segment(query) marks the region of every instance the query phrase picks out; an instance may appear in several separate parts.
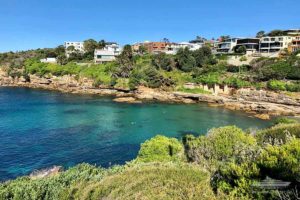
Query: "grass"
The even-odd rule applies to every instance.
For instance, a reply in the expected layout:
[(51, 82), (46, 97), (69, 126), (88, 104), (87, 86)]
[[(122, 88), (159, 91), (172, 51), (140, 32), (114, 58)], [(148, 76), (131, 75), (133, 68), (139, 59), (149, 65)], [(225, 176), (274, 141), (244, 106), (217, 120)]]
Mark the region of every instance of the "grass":
[(217, 199), (209, 185), (209, 174), (200, 170), (199, 168), (193, 165), (168, 163), (150, 163), (146, 164), (142, 164), (131, 166), (122, 172), (105, 178), (99, 182), (93, 182), (87, 185), (78, 184), (78, 187), (74, 187), (70, 192), (71, 196), (68, 196), (68, 198), (81, 199), (118, 199), (122, 200), (139, 199), (147, 200), (164, 199), (204, 199), (202, 200), (209, 199), (210, 200)]
[(178, 91), (187, 93), (198, 94), (210, 94), (212, 93), (201, 88), (187, 89), (189, 88), (180, 87), (176, 90)]

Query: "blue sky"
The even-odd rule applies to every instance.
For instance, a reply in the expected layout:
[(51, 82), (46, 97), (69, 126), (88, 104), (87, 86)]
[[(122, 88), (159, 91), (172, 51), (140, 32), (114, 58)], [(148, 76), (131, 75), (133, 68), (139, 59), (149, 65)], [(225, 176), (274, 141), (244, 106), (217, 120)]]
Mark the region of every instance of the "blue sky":
[(159, 40), (165, 37), (173, 41), (188, 41), (198, 35), (208, 38), (217, 37), (221, 35), (244, 36), (254, 36), (259, 29), (267, 31), (275, 29), (300, 28), (300, 17), (299, 13), (300, 1), (294, 0), (183, 0), (92, 0), (0, 0), (0, 52), (22, 50), (47, 47), (54, 47), (68, 40), (77, 41), (92, 38), (97, 40), (104, 39), (108, 41), (114, 41), (124, 44), (148, 40)]

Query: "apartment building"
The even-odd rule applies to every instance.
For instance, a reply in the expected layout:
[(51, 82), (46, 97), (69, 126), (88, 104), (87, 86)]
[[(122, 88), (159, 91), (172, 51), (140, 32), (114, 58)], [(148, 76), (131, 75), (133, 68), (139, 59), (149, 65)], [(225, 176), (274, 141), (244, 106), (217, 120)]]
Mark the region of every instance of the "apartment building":
[(268, 36), (266, 37), (262, 37), (260, 40), (260, 45), (259, 49), (261, 53), (276, 53), (288, 48), (289, 44), (292, 42), (293, 38), (292, 36), (276, 36), (272, 37)]
[(110, 62), (115, 60), (116, 58), (116, 56), (120, 55), (121, 50), (120, 46), (116, 43), (109, 43), (102, 49), (95, 49), (94, 56), (94, 62), (97, 63)]

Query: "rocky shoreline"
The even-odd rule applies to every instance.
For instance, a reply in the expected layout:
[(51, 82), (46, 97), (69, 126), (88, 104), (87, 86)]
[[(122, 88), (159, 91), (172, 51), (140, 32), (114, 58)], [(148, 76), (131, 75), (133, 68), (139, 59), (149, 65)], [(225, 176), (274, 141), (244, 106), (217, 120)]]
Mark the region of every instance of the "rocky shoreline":
[(136, 89), (131, 91), (117, 88), (97, 87), (93, 87), (93, 80), (85, 79), (76, 80), (75, 77), (66, 75), (61, 77), (41, 78), (34, 75), (30, 75), (30, 82), (26, 82), (23, 78), (13, 78), (6, 75), (3, 71), (0, 75), (0, 86), (22, 87), (35, 88), (60, 91), (61, 92), (79, 94), (86, 94), (107, 95), (115, 97), (114, 101), (118, 102), (135, 103), (140, 103), (143, 101), (155, 101), (181, 103), (196, 103), (203, 102), (208, 103), (209, 106), (221, 106), (231, 110), (240, 110), (262, 119), (269, 119), (273, 116), (300, 116), (300, 94), (296, 94), (292, 97), (285, 94), (268, 91), (251, 89), (242, 89), (234, 91), (234, 93), (229, 95), (194, 94), (181, 92), (167, 91), (160, 89), (153, 89), (141, 86)]

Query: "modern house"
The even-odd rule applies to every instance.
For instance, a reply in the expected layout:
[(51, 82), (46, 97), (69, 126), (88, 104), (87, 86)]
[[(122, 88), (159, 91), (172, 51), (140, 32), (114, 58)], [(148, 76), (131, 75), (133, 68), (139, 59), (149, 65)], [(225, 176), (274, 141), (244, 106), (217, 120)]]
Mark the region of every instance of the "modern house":
[(234, 51), (235, 46), (237, 45), (237, 40), (240, 38), (231, 38), (227, 39), (223, 40), (225, 41), (217, 42), (216, 46), (217, 45), (216, 49), (217, 53), (233, 53)]
[(120, 55), (121, 50), (120, 46), (116, 43), (107, 43), (105, 47), (102, 49), (95, 49), (94, 56), (94, 62), (97, 63), (110, 62), (115, 60), (116, 58), (116, 56)]
[(262, 37), (260, 40), (260, 45), (259, 49), (261, 53), (276, 53), (288, 48), (289, 44), (292, 42), (293, 38), (292, 36), (276, 36), (272, 37), (268, 36), (266, 37)]
[(188, 48), (189, 50), (194, 51), (203, 47), (204, 43), (194, 43), (186, 42), (183, 42), (179, 43), (170, 43), (167, 45), (167, 49), (166, 53), (169, 54), (175, 55), (179, 49), (184, 48)]
[(84, 42), (65, 42), (64, 44), (66, 51), (66, 56), (69, 57), (70, 53), (74, 52), (69, 50), (67, 49), (72, 46), (73, 48), (74, 46), (74, 51), (75, 51), (79, 52), (84, 53)]
[(288, 47), (288, 51), (291, 53), (295, 52), (296, 51), (300, 50), (300, 35), (293, 37), (292, 41), (293, 42), (289, 43)]
[(246, 52), (247, 54), (251, 54), (255, 53), (260, 50), (259, 49), (260, 39), (256, 38), (240, 38), (242, 39), (237, 39), (236, 46), (235, 48), (239, 48), (240, 46), (244, 46), (246, 48)]

